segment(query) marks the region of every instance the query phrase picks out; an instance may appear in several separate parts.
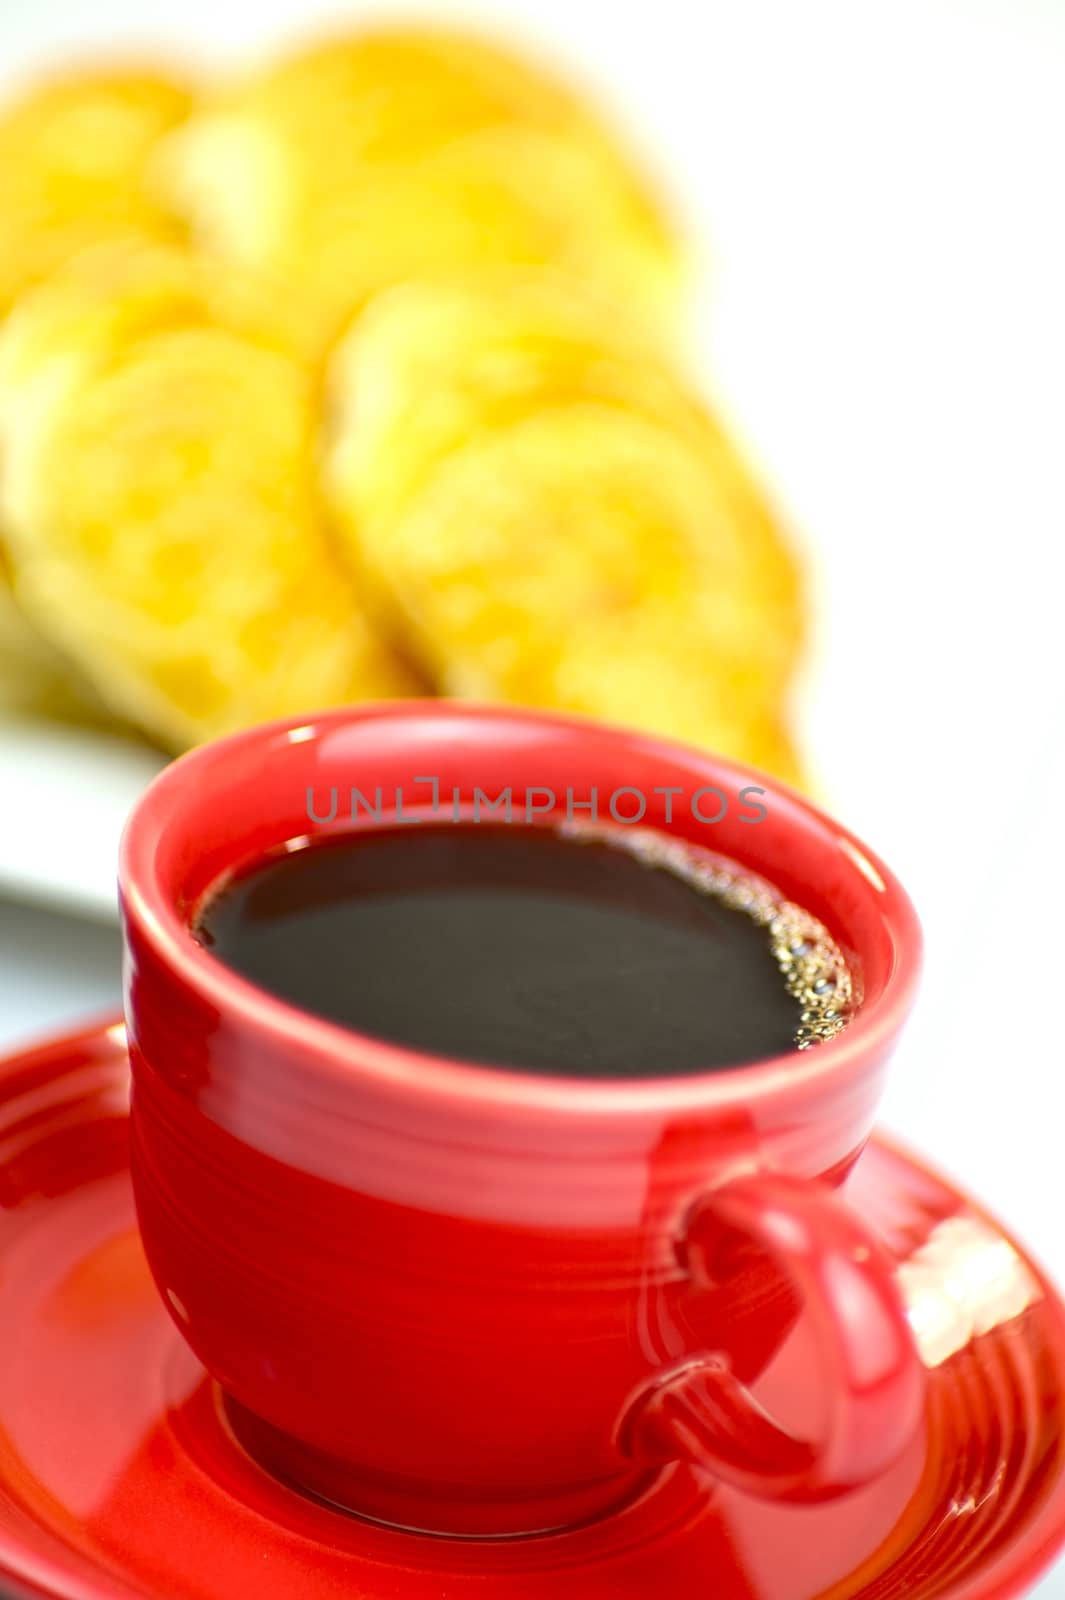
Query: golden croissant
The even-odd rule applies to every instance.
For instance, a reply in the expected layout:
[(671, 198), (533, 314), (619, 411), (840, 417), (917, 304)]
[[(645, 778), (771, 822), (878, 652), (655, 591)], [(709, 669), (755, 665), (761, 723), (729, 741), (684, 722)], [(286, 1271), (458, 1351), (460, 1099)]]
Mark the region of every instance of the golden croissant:
[(407, 284), (373, 302), (337, 352), (329, 377), (325, 483), (339, 526), (359, 562), (413, 642), (423, 668), (442, 693), (563, 707), (655, 729), (794, 774), (782, 712), (802, 636), (801, 583), (791, 547), (737, 452), (679, 375), (585, 290), (515, 270), (474, 279)]
[(21, 304), (0, 335), (0, 436), (4, 451), (3, 511), (22, 602), (41, 627), (67, 650), (112, 706), (174, 748), (287, 711), (407, 691), (411, 679), (378, 639), (322, 523), (315, 477), (315, 409), (312, 377), (290, 353), (270, 293), (257, 294), (245, 279), (220, 280), (217, 268), (152, 245), (125, 245), (78, 258)]
[(304, 297), (316, 323), (316, 348), (323, 348), (375, 290), (427, 271), (502, 262), (557, 263), (610, 289), (628, 314), (671, 321), (678, 296), (682, 252), (672, 223), (631, 157), (593, 111), (549, 70), (468, 33), (432, 28), (377, 28), (337, 38), (284, 58), (219, 94), (159, 149), (155, 165), (157, 192), (187, 222), (197, 243), (222, 257), (278, 272)]
[[(188, 86), (154, 67), (140, 66), (57, 75), (32, 86), (0, 113), (0, 319), (22, 294), (85, 247), (135, 231), (167, 238), (179, 229), (150, 196), (144, 183), (150, 154), (156, 142), (187, 114), (192, 98)], [(41, 636), (17, 603), (4, 568), (3, 530), (0, 526), (0, 705), (82, 717), (99, 714), (94, 697), (66, 658)]]

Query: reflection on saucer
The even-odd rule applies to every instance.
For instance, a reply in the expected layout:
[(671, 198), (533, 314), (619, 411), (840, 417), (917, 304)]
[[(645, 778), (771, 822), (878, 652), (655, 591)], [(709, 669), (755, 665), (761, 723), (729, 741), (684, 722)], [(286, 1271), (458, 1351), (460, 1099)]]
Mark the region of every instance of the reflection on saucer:
[[(336, 1600), (659, 1600), (939, 1600), (1006, 1600), (1034, 1581), (1065, 1541), (1065, 1305), (997, 1225), (922, 1163), (873, 1137), (848, 1184), (848, 1196), (895, 1264), (929, 1374), (923, 1425), (900, 1460), (870, 1485), (811, 1508), (758, 1500), (686, 1468), (667, 1468), (644, 1493), (615, 1513), (556, 1535), (511, 1540), (434, 1539), (368, 1523), (286, 1489), (255, 1464), (225, 1426), (218, 1395), (162, 1306), (139, 1245), (129, 1173), (128, 1064), (121, 1028), (114, 1025), (69, 1036), (0, 1063), (0, 1588), (47, 1597), (143, 1600)], [(758, 1396), (776, 1415), (819, 1406), (823, 1389), (816, 1327), (801, 1316), (758, 1383)]]
[(1043, 1293), (1032, 1272), (1008, 1240), (974, 1215), (956, 1215), (937, 1224), (923, 1245), (898, 1267), (898, 1279), (919, 1353), (926, 1367), (936, 1367), (970, 1344), (974, 1337), (985, 1334), (1018, 1316)]

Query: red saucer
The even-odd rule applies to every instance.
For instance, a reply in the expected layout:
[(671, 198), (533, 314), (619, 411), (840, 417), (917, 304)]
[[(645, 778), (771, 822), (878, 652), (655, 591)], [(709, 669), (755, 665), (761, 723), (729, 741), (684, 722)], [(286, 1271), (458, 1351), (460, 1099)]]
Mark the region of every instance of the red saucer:
[[(687, 1469), (670, 1469), (636, 1502), (607, 1519), (563, 1535), (492, 1542), (433, 1539), (376, 1527), (304, 1499), (268, 1478), (228, 1433), (213, 1391), (158, 1302), (139, 1245), (127, 1172), (127, 1066), (121, 1026), (114, 1024), (62, 1039), (0, 1065), (0, 1572), (5, 1593), (84, 1600), (452, 1600), (635, 1600), (636, 1596), (764, 1600), (1004, 1597), (1032, 1583), (1065, 1539), (1065, 1306), (994, 1220), (908, 1156), (875, 1141), (847, 1186), (850, 1197), (893, 1251), (930, 1378), (925, 1427), (906, 1456), (877, 1485), (813, 1509), (767, 1504), (716, 1488)], [(816, 1400), (807, 1331), (799, 1324), (759, 1387), (766, 1400), (800, 1427)]]

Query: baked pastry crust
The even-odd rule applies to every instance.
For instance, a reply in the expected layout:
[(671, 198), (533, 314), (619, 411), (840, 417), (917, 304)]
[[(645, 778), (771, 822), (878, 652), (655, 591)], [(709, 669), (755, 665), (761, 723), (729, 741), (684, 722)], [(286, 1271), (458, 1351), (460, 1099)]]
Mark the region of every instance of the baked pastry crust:
[(206, 104), (157, 154), (154, 179), (163, 204), (185, 218), (198, 245), (231, 260), (278, 272), (304, 296), (315, 324), (317, 349), (325, 348), (374, 291), (427, 271), (508, 262), (557, 263), (610, 289), (629, 314), (671, 324), (679, 298), (684, 250), (662, 202), (618, 137), (553, 71), (462, 31), (422, 28), (367, 29), (283, 58)]
[(242, 275), (222, 283), (216, 267), (150, 244), (128, 244), (78, 259), (22, 303), (0, 336), (0, 431), (4, 446), (3, 510), (22, 603), (43, 630), (66, 650), (113, 707), (174, 749), (288, 711), (412, 691), (411, 677), (378, 636), (324, 523), (317, 490), (315, 381), (304, 364), (290, 354), (271, 293)]
[(325, 481), (338, 526), (414, 641), (420, 660), (441, 693), (566, 708), (675, 735), (795, 775), (781, 712), (802, 642), (801, 576), (788, 540), (731, 442), (676, 372), (638, 336), (618, 327), (605, 305), (557, 279), (502, 272), (490, 279), (404, 285), (375, 302), (338, 350), (330, 373)]

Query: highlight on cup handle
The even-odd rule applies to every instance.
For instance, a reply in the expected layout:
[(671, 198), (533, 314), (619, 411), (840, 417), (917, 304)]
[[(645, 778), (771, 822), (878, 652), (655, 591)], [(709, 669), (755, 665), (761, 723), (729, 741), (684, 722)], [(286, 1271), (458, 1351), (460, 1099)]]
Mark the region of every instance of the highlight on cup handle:
[(796, 1502), (828, 1499), (874, 1479), (896, 1461), (916, 1432), (924, 1409), (925, 1377), (888, 1256), (846, 1203), (823, 1183), (766, 1171), (736, 1178), (699, 1200), (689, 1214), (682, 1245), (696, 1282), (700, 1264), (726, 1235), (737, 1233), (756, 1248), (767, 1251), (792, 1279), (815, 1329), (825, 1393), (821, 1438), (800, 1440), (773, 1419), (718, 1352), (694, 1353), (655, 1376), (630, 1403), (621, 1427), (620, 1443), (627, 1455), (650, 1462), (687, 1461), (705, 1469), (721, 1481), (759, 1497)]

